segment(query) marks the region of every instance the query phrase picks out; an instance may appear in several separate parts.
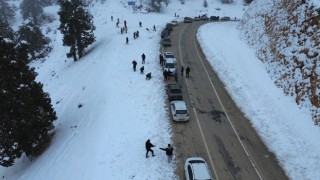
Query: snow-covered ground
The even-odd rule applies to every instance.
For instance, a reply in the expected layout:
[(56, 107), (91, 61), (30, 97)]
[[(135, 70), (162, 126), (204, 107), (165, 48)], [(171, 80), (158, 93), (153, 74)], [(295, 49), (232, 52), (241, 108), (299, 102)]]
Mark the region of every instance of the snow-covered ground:
[[(52, 40), (53, 50), (48, 58), (43, 62), (38, 61), (31, 64), (39, 74), (37, 79), (44, 84), (44, 90), (50, 93), (53, 105), (59, 118), (55, 123), (56, 129), (56, 134), (49, 148), (39, 157), (31, 162), (26, 158), (19, 159), (14, 166), (7, 168), (0, 168), (0, 176), (4, 179), (16, 180), (59, 179), (120, 179), (179, 179), (174, 174), (175, 164), (180, 162), (167, 163), (165, 153), (157, 148), (164, 147), (171, 142), (172, 133), (168, 114), (168, 110), (165, 106), (166, 98), (161, 69), (158, 63), (160, 32), (167, 22), (175, 18), (174, 13), (180, 16), (179, 21), (185, 16), (195, 16), (202, 14), (236, 17), (240, 19), (244, 12), (242, 0), (238, 0), (232, 5), (220, 4), (219, 0), (208, 0), (209, 9), (204, 9), (202, 1), (188, 0), (182, 6), (179, 1), (173, 1), (161, 14), (133, 12), (130, 7), (124, 8), (120, 1), (108, 1), (104, 4), (96, 4), (89, 8), (94, 17), (96, 41), (89, 49), (90, 53), (78, 62), (66, 58), (67, 47), (62, 47), (62, 35), (56, 30), (59, 25), (57, 13), (59, 6), (46, 7), (46, 13), (55, 17), (56, 21), (42, 28)], [(281, 90), (276, 88), (270, 79), (262, 63), (256, 58), (255, 54), (241, 39), (236, 28), (237, 23), (230, 22), (226, 23), (210, 23), (200, 28), (197, 35), (208, 59), (225, 84), (231, 95), (243, 111), (251, 120), (254, 126), (271, 150), (275, 152), (281, 164), (291, 179), (320, 179), (320, 142), (315, 138), (320, 137), (318, 128), (312, 125), (310, 116), (302, 109), (298, 109), (293, 99), (283, 95)], [(153, 78), (149, 81), (145, 80), (145, 75), (133, 71), (131, 62), (135, 59), (138, 63), (138, 70), (141, 66), (141, 53), (146, 55), (145, 73), (152, 72)], [(148, 139), (157, 146), (154, 148), (156, 156), (145, 158), (145, 150), (144, 143)], [(128, 24), (128, 34), (120, 34), (120, 29), (115, 26), (118, 17), (122, 26), (125, 19)], [(133, 40), (133, 32), (138, 30), (140, 35), (138, 39)], [(152, 29), (153, 24), (157, 26), (157, 31), (147, 31), (146, 28)], [(130, 44), (125, 45), (125, 39), (128, 35)], [(110, 21), (112, 15), (115, 21)], [(143, 27), (139, 27), (140, 20)], [(301, 118), (305, 121), (302, 125)]]

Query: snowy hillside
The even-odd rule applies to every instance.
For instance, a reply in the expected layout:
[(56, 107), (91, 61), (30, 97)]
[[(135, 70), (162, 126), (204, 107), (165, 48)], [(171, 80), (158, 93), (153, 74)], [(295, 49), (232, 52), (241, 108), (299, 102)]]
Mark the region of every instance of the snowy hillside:
[[(194, 17), (203, 14), (235, 17), (240, 20), (244, 14), (240, 27), (241, 35), (237, 29), (238, 22), (209, 23), (201, 27), (197, 36), (208, 60), (222, 80), (230, 94), (244, 112), (266, 144), (274, 153), (290, 179), (320, 179), (320, 148), (318, 127), (312, 126), (310, 113), (306, 113), (305, 109), (311, 108), (314, 115), (319, 115), (319, 110), (308, 101), (308, 95), (319, 95), (319, 89), (312, 84), (311, 72), (319, 74), (319, 60), (314, 64), (318, 41), (313, 39), (316, 28), (312, 26), (306, 29), (310, 36), (301, 33), (295, 34), (305, 26), (304, 16), (297, 16), (307, 8), (311, 9), (311, 5), (293, 7), (291, 12), (285, 8), (274, 8), (280, 6), (272, 0), (255, 1), (247, 12), (242, 0), (236, 0), (231, 4), (222, 4), (220, 0), (208, 0), (208, 8), (203, 8), (203, 0), (171, 0), (168, 6), (163, 6), (160, 13), (147, 13), (145, 8), (138, 10), (127, 5), (128, 0), (116, 0), (94, 1), (88, 8), (94, 18), (96, 42), (88, 48), (88, 54), (77, 62), (67, 58), (68, 47), (62, 46), (62, 35), (58, 29), (59, 24), (58, 5), (47, 6), (43, 11), (54, 20), (43, 24), (41, 28), (45, 35), (50, 38), (53, 49), (47, 58), (31, 62), (38, 74), (37, 80), (44, 84), (44, 91), (49, 93), (58, 118), (55, 124), (55, 135), (48, 149), (31, 161), (23, 155), (11, 168), (0, 167), (0, 176), (4, 180), (60, 180), (99, 179), (121, 180), (125, 179), (146, 180), (181, 179), (174, 172), (178, 161), (174, 158), (172, 164), (167, 162), (165, 153), (158, 149), (172, 142), (173, 133), (171, 128), (161, 68), (158, 59), (160, 51), (160, 33), (167, 23), (174, 19), (181, 21), (186, 16)], [(297, 101), (304, 107), (300, 109), (271, 82), (266, 70), (277, 84), (285, 89), (287, 94), (298, 97)], [(145, 158), (145, 142), (148, 138), (156, 145), (154, 149), (156, 156)], [(138, 69), (144, 65), (145, 73), (152, 72), (152, 79), (147, 82), (145, 75), (132, 70), (132, 60), (138, 61)], [(128, 34), (121, 34), (115, 23), (118, 17), (122, 28), (125, 19), (128, 24)], [(289, 60), (294, 57), (305, 64), (304, 68), (293, 71), (292, 67), (296, 67), (295, 63)], [(15, 30), (22, 24), (21, 15), (18, 11), (12, 25)], [(291, 13), (298, 15), (289, 21), (298, 22), (288, 27), (287, 15)], [(141, 53), (146, 54), (146, 64), (141, 64)], [(288, 46), (297, 42), (304, 42), (306, 46)], [(133, 35), (137, 30), (141, 36), (134, 40)], [(274, 60), (283, 54), (287, 56), (280, 61)], [(11, 0), (18, 7), (22, 0)], [(247, 47), (246, 40), (256, 51)], [(281, 36), (284, 30), (288, 31), (287, 36)], [(311, 14), (319, 17), (316, 12), (310, 10)], [(257, 59), (256, 55), (265, 63), (264, 65)], [(124, 43), (127, 36), (130, 44)], [(157, 31), (151, 30), (155, 24)], [(299, 82), (304, 86), (294, 86)], [(300, 51), (304, 52), (309, 49), (308, 53), (297, 53)], [(241, 57), (246, 61), (237, 61)], [(305, 87), (303, 90), (293, 88)], [(178, 13), (179, 18), (173, 16)], [(272, 20), (266, 22), (264, 18)], [(142, 21), (142, 27), (138, 26)]]
[(295, 98), (296, 103), (303, 107), (310, 109), (315, 124), (320, 124), (320, 69), (319, 50), (320, 42), (319, 38), (320, 32), (319, 26), (320, 16), (320, 10), (317, 1), (306, 0), (306, 1), (297, 0), (289, 1), (271, 0), (269, 1), (254, 1), (248, 10), (244, 15), (239, 28), (247, 41), (257, 52), (257, 55), (262, 62), (264, 62), (266, 68), (277, 86), (283, 89), (284, 93)]

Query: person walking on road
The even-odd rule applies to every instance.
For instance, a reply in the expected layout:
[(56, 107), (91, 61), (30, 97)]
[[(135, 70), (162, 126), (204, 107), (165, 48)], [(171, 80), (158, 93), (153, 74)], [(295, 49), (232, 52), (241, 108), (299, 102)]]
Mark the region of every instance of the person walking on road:
[(168, 162), (169, 164), (172, 160), (173, 152), (173, 148), (171, 147), (171, 143), (170, 145), (169, 143), (167, 148), (158, 148), (166, 152), (167, 158), (168, 158)]
[(150, 157), (148, 155), (149, 152), (151, 152), (153, 157), (155, 156), (154, 153), (154, 151), (150, 148), (155, 147), (150, 141), (150, 139), (148, 139), (145, 144), (146, 150), (146, 158)]
[(186, 76), (188, 79), (190, 71), (190, 70), (189, 66), (187, 66), (186, 71)]
[(181, 77), (183, 77), (184, 71), (184, 67), (182, 65), (181, 67)]

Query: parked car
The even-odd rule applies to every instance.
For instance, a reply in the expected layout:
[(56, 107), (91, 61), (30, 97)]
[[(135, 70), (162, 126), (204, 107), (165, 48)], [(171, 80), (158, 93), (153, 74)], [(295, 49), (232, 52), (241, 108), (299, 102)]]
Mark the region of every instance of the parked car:
[(186, 104), (184, 101), (178, 100), (180, 101), (171, 101), (171, 103), (170, 107), (172, 115), (173, 121), (188, 121), (189, 119), (189, 115)]
[(231, 19), (231, 18), (226, 16), (224, 17), (223, 17), (219, 20), (224, 21), (230, 21)]
[(164, 65), (164, 69), (162, 70), (170, 72), (169, 76), (170, 75), (175, 75), (176, 71), (176, 65), (174, 59), (170, 58), (168, 58), (167, 60), (166, 58)]
[(172, 31), (174, 26), (173, 24), (169, 23), (167, 23), (166, 26), (165, 30), (166, 28), (168, 31)]
[(201, 180), (212, 180), (212, 177), (210, 171), (206, 162), (203, 158), (199, 157), (190, 157), (192, 158), (187, 158), (185, 163), (184, 168), (186, 180), (196, 180), (194, 179)]
[(197, 15), (194, 19), (194, 21), (200, 21), (200, 17), (198, 16)]
[(163, 52), (163, 56), (165, 61), (168, 59), (172, 59), (176, 64), (176, 59), (172, 52)]
[(210, 19), (206, 16), (208, 15), (203, 15), (199, 18), (202, 20), (207, 21)]
[(210, 21), (219, 21), (219, 16), (210, 16)]
[(178, 26), (178, 21), (176, 20), (172, 20), (171, 23), (173, 26)]
[(184, 23), (192, 23), (193, 21), (194, 20), (190, 17), (185, 17), (184, 19)]
[(181, 100), (183, 99), (182, 92), (180, 85), (176, 84), (168, 84), (167, 87), (166, 91), (167, 91), (168, 98), (170, 101), (177, 100)]
[(165, 38), (170, 36), (170, 31), (169, 31), (166, 29), (164, 29), (161, 33), (161, 38)]
[(170, 37), (166, 37), (162, 39), (162, 45), (165, 47), (170, 47), (172, 45), (171, 38)]

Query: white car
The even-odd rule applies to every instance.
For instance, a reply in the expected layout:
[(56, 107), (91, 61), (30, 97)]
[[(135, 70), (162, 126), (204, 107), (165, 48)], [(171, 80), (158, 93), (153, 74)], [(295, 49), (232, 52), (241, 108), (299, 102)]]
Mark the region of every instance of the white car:
[(172, 116), (174, 121), (188, 121), (189, 119), (189, 115), (186, 104), (184, 101), (178, 100), (180, 101), (176, 100), (178, 101), (171, 101), (170, 105), (171, 109)]
[(203, 158), (199, 157), (190, 157), (192, 158), (188, 158), (185, 163), (184, 168), (186, 180), (212, 180), (212, 177), (208, 167), (207, 164)]
[(165, 61), (168, 59), (172, 59), (174, 63), (176, 63), (176, 59), (172, 52), (163, 52), (163, 56)]
[(172, 20), (171, 23), (172, 24), (175, 26), (178, 26), (178, 21), (176, 20)]

